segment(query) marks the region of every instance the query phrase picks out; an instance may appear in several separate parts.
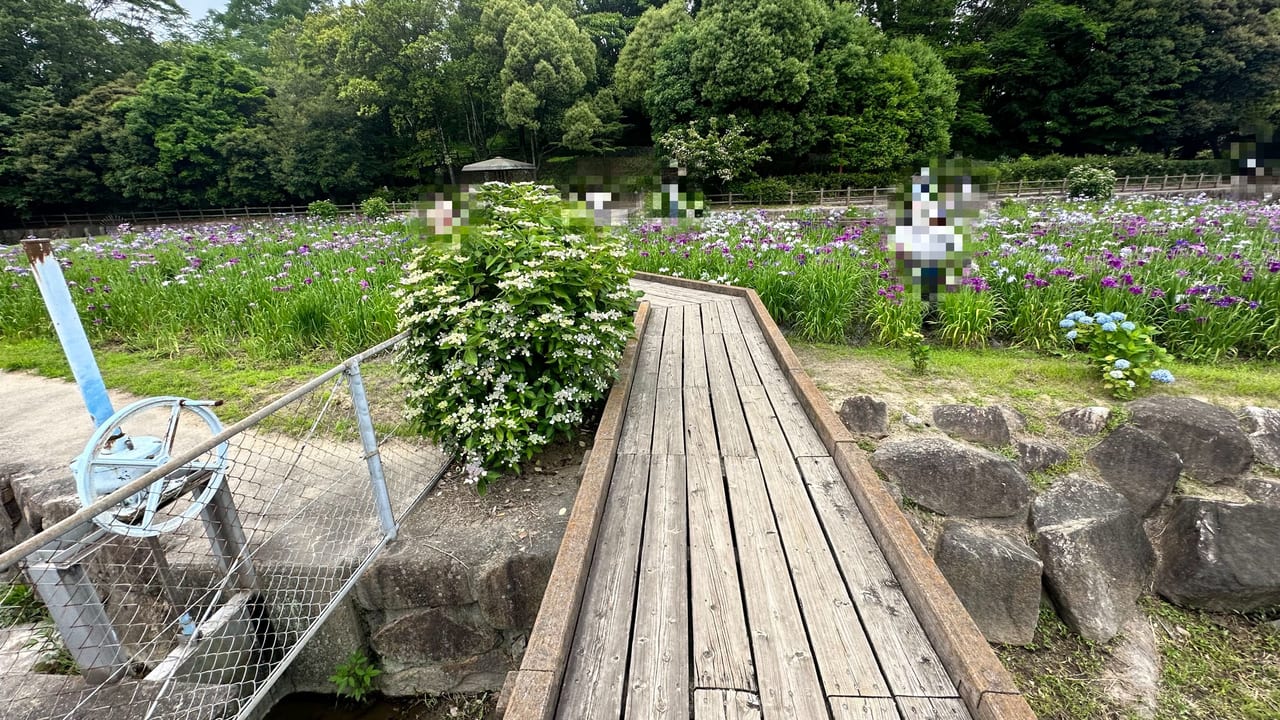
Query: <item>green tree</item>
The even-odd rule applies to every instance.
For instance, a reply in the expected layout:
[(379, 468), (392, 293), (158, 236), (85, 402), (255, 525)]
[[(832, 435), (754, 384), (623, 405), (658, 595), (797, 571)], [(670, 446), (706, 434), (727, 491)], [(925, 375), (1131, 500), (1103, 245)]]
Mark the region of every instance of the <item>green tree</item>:
[(765, 153), (769, 145), (749, 138), (746, 127), (732, 115), (723, 118), (713, 117), (706, 121), (693, 121), (666, 131), (657, 141), (657, 147), (662, 155), (675, 161), (697, 180), (715, 179), (720, 182), (728, 182), (749, 173), (754, 164), (770, 159)]
[[(244, 145), (243, 131), (261, 123), (267, 90), (257, 75), (228, 56), (209, 49), (197, 47), (187, 51), (178, 61), (161, 61), (152, 66), (135, 94), (122, 100), (113, 108), (124, 119), (106, 177), (108, 186), (131, 200), (193, 206), (233, 202), (254, 192), (247, 187), (230, 194), (226, 174), (231, 144)], [(243, 155), (237, 155), (238, 164), (243, 164)], [(266, 188), (254, 188), (266, 195)]]
[(264, 69), (269, 60), (269, 40), (271, 35), (291, 22), (303, 19), (307, 14), (323, 4), (322, 0), (229, 0), (222, 10), (212, 10), (196, 24), (197, 35), (203, 43), (214, 46), (226, 52), (246, 66), (258, 70)]
[(625, 108), (634, 110), (642, 108), (651, 80), (659, 46), (678, 28), (693, 21), (682, 3), (675, 2), (645, 11), (640, 17), (634, 29), (627, 37), (615, 67), (613, 83), (617, 100)]
[(524, 133), (531, 157), (536, 164), (554, 144), (562, 139), (565, 113), (591, 90), (596, 76), (596, 49), (589, 35), (580, 29), (559, 6), (534, 4), (514, 7), (501, 42), (503, 62), (499, 78), (504, 87), (501, 97), (503, 118), (507, 125)]
[(110, 110), (118, 103), (134, 94), (135, 77), (126, 76), (99, 86), (65, 104), (45, 104), (32, 109), (17, 118), (9, 147), (0, 166), (0, 203), (23, 213), (86, 207), (107, 209), (121, 206), (122, 198), (103, 183), (112, 141), (119, 134), (120, 118)]

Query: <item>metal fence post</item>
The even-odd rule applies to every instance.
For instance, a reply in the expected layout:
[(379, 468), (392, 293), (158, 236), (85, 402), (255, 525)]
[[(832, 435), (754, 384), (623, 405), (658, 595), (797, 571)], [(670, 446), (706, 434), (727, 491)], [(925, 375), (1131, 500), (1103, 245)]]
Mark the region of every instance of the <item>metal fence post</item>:
[(397, 527), (393, 514), (375, 432), (370, 413), (365, 388), (357, 360), (353, 360), (348, 366), (345, 372), (349, 381), (360, 435), (370, 476), (372, 492), (381, 524), (388, 539), (394, 539), (397, 534)]
[(63, 347), (82, 397), (96, 427), (107, 421), (115, 413), (59, 263), (53, 252), (51, 240), (43, 239), (22, 240), (23, 248), (31, 265), (33, 276), (46, 305), (58, 337)]

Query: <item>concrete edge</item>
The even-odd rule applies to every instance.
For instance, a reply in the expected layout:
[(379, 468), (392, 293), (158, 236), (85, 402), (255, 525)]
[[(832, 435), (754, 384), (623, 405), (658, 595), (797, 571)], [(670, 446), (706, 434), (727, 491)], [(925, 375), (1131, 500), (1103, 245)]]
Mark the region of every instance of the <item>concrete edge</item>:
[(553, 712), (560, 682), (566, 667), (588, 573), (611, 480), (615, 458), (638, 357), (638, 347), (648, 321), (650, 305), (642, 301), (635, 315), (636, 333), (628, 342), (619, 364), (620, 374), (608, 396), (568, 522), (519, 670), (508, 674), (502, 693), (506, 698), (504, 717), (510, 720), (539, 720), (550, 717)]
[(906, 518), (824, 396), (809, 377), (755, 291), (751, 289), (636, 272), (637, 279), (746, 298), (776, 360), (784, 368), (790, 384), (835, 462), (871, 531), (901, 585), (903, 591), (975, 720), (1035, 720), (1034, 714), (1009, 674), (936, 566)]

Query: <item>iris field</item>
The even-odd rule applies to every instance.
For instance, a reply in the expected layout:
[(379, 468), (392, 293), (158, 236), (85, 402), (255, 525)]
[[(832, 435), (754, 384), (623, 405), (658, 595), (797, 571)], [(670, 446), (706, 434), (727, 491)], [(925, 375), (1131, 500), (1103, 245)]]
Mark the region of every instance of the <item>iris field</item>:
[[(1209, 361), (1225, 357), (1280, 358), (1280, 206), (1187, 198), (1170, 200), (1118, 200), (1102, 203), (1008, 204), (988, 214), (970, 233), (973, 267), (960, 292), (949, 294), (925, 327), (933, 343), (956, 346), (1015, 345), (1044, 350), (1066, 347), (1059, 321), (1074, 310), (1118, 312), (1159, 329), (1157, 340), (1179, 359)], [(394, 291), (418, 237), (401, 222), (285, 218), (229, 224), (119, 232), (109, 237), (55, 245), (92, 341), (126, 349), (281, 359), (319, 351), (341, 357), (382, 340), (396, 332)], [(774, 219), (757, 211), (713, 214), (692, 226), (643, 225), (623, 232), (633, 269), (754, 287), (779, 322), (801, 338), (814, 341), (895, 343), (923, 322), (925, 308), (894, 276), (882, 218), (826, 214)], [(48, 319), (19, 246), (1, 246), (0, 255), (0, 334), (9, 339), (52, 335)]]

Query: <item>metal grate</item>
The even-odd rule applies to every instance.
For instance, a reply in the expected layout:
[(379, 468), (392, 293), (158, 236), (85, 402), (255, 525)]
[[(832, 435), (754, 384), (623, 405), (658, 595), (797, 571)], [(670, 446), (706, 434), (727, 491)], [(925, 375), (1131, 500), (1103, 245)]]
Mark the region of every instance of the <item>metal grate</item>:
[[(0, 719), (19, 720), (66, 718), (248, 718), (290, 663), (396, 531), (399, 522), (434, 485), (450, 458), (402, 424), (403, 394), (391, 356), (402, 335), (338, 365), (224, 432), (209, 431), (174, 454), (174, 459), (0, 556)], [(100, 528), (108, 510), (117, 524), (135, 522), (146, 511), (152, 525), (176, 517), (197, 498), (209, 499), (170, 531), (149, 537), (126, 536)], [(197, 468), (224, 452), (224, 475)], [(169, 418), (167, 405), (162, 418), (130, 417), (141, 429)], [(184, 417), (179, 427), (199, 429), (200, 424)], [(148, 490), (158, 488), (157, 501), (147, 506)]]

